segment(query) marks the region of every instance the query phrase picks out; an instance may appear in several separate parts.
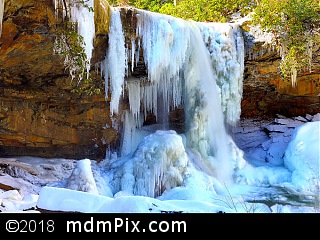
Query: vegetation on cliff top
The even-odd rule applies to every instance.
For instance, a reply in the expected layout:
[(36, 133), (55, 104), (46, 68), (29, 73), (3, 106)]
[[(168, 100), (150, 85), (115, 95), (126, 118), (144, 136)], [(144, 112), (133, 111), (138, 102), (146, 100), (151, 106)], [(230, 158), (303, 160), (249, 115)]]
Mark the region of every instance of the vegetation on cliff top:
[(260, 24), (263, 30), (273, 33), (275, 37), (276, 46), (278, 47), (282, 60), (280, 65), (280, 69), (283, 77), (291, 77), (293, 86), (295, 86), (297, 73), (302, 72), (307, 70), (312, 71), (312, 61), (313, 51), (317, 43), (315, 39), (318, 34), (319, 37), (320, 11), (320, 2), (316, 0), (261, 0), (254, 10), (253, 21), (254, 24)]

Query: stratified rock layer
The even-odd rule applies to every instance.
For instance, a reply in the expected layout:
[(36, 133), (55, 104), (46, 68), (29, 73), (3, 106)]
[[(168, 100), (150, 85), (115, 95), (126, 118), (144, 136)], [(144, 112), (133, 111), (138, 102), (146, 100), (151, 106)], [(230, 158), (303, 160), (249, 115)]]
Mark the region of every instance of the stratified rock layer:
[[(110, 127), (111, 122), (108, 103), (105, 99), (104, 91), (98, 95), (88, 96), (70, 92), (75, 84), (70, 79), (68, 72), (64, 70), (63, 58), (53, 53), (56, 20), (52, 1), (38, 1), (6, 0), (5, 5), (2, 34), (0, 40), (0, 156), (28, 155), (46, 157), (81, 158), (85, 157), (100, 158), (105, 155), (106, 146), (117, 142), (118, 134), (116, 130)], [(104, 88), (104, 83), (99, 74), (93, 73), (94, 80), (100, 89)], [(106, 37), (101, 26), (97, 42)], [(96, 52), (93, 59), (99, 59), (100, 55)]]
[(320, 112), (320, 38), (315, 49), (316, 53), (313, 55), (312, 64), (312, 71), (306, 71), (298, 75), (296, 86), (292, 86), (291, 79), (282, 79), (279, 73), (279, 68), (281, 59), (276, 49), (263, 42), (256, 42), (251, 46), (246, 46), (245, 66), (243, 88), (242, 111), (242, 117), (273, 117), (277, 114), (281, 114), (290, 117), (309, 114), (315, 114)]

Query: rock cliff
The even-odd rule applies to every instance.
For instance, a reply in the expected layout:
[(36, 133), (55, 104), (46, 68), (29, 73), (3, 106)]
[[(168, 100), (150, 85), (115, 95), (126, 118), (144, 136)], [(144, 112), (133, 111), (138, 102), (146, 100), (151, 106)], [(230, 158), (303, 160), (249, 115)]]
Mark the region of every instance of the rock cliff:
[[(5, 0), (2, 34), (0, 40), (0, 156), (27, 155), (46, 157), (54, 157), (77, 158), (89, 157), (93, 158), (103, 156), (106, 144), (111, 144), (117, 140), (117, 131), (104, 126), (111, 125), (110, 115), (104, 94), (89, 96), (70, 92), (74, 86), (70, 79), (69, 74), (64, 68), (62, 57), (53, 53), (53, 45), (55, 37), (55, 27), (58, 23), (55, 19), (53, 1), (48, 0), (44, 1)], [(97, 73), (94, 78), (99, 87), (103, 89), (103, 81)], [(97, 41), (105, 36), (101, 33)], [(95, 54), (95, 58), (100, 57)]]
[[(75, 86), (64, 67), (62, 57), (53, 53), (53, 46), (56, 32), (54, 27), (60, 22), (55, 18), (53, 0), (6, 0), (5, 4), (0, 41), (0, 157), (25, 155), (52, 158), (56, 157), (81, 159), (87, 157), (93, 159), (100, 159), (105, 157), (107, 146), (116, 147), (119, 143), (119, 129), (112, 128), (112, 121), (110, 117), (109, 99), (105, 100), (105, 92), (94, 95), (82, 95), (71, 91)], [(320, 91), (320, 58), (319, 41), (317, 53), (313, 59), (313, 71), (304, 73), (298, 76), (296, 87), (292, 87), (290, 80), (286, 81), (281, 79), (278, 70), (280, 58), (277, 52), (260, 41), (252, 41), (247, 33), (247, 40), (245, 62), (245, 68), (243, 84), (242, 118), (259, 117), (273, 117), (279, 114), (291, 116), (320, 113), (319, 95)], [(104, 89), (104, 81), (100, 74), (96, 72), (95, 64), (103, 58), (107, 47), (108, 31), (108, 14), (105, 10), (108, 6), (107, 0), (97, 0), (95, 4), (95, 20), (97, 27), (93, 55), (91, 62), (94, 83), (99, 89)], [(121, 18), (128, 36), (133, 31), (135, 20), (133, 12), (123, 10)], [(140, 77), (145, 77), (145, 69), (142, 60), (134, 70), (133, 75)], [(172, 112), (172, 120), (177, 126), (181, 125), (180, 113)], [(127, 106), (125, 99), (121, 106), (124, 110)]]
[[(290, 117), (298, 116), (300, 115), (304, 116), (309, 113), (314, 115), (320, 111), (320, 39), (319, 37), (315, 49), (317, 53), (313, 55), (312, 64), (312, 71), (306, 71), (297, 75), (297, 86), (292, 86), (291, 78), (286, 80), (282, 79), (279, 73), (279, 66), (281, 59), (278, 52), (267, 42), (256, 40), (252, 43), (250, 39), (246, 39), (249, 43), (246, 47), (245, 65), (243, 86), (242, 111), (242, 118), (259, 116), (264, 117), (273, 117), (277, 114), (281, 114)], [(252, 38), (248, 32), (244, 36)]]

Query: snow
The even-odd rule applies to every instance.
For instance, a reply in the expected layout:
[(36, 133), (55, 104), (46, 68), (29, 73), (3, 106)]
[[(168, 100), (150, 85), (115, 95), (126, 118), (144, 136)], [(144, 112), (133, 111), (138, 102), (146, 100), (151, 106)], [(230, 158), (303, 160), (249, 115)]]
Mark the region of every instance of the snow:
[(319, 139), (319, 126), (320, 128), (319, 121), (309, 122), (297, 128), (285, 152), (284, 159), (284, 166), (288, 168), (292, 173), (292, 182), (299, 190), (304, 191), (316, 192), (320, 190), (319, 177), (319, 153), (320, 155), (319, 148), (320, 144)]
[(164, 131), (160, 130), (146, 136), (133, 155), (120, 158), (106, 159), (100, 162), (87, 159), (78, 160), (64, 159), (45, 159), (30, 157), (21, 157), (11, 158), (11, 166), (18, 162), (33, 166), (34, 171), (33, 175), (21, 170), (13, 177), (9, 177), (8, 167), (2, 167), (0, 182), (17, 189), (5, 190), (0, 190), (1, 212), (37, 212), (41, 210), (92, 213), (152, 213), (171, 212), (194, 213), (214, 213), (222, 211), (228, 213), (319, 213), (319, 151), (320, 121), (306, 123), (296, 128), (291, 140), (285, 149), (284, 164), (279, 166), (266, 162), (255, 163), (244, 159), (240, 151), (234, 146), (238, 159), (234, 174), (235, 183), (227, 185), (207, 173), (201, 167), (199, 156), (186, 150), (183, 136), (171, 131)]

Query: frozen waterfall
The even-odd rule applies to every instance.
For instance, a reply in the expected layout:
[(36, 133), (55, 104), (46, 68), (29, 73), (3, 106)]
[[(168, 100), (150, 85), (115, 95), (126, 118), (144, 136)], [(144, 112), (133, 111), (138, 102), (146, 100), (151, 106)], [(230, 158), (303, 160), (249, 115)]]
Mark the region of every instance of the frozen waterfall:
[[(185, 114), (186, 128), (184, 132), (186, 148), (200, 156), (198, 163), (209, 174), (225, 182), (229, 182), (231, 178), (233, 169), (230, 150), (228, 145), (229, 137), (226, 132), (225, 123), (234, 124), (239, 120), (241, 111), (242, 83), (244, 60), (244, 45), (241, 31), (238, 25), (229, 23), (223, 24), (195, 23), (166, 15), (136, 9), (136, 16), (137, 20), (136, 35), (131, 40), (131, 50), (125, 45), (120, 18), (117, 8), (112, 8), (112, 13), (109, 37), (109, 44), (113, 43), (107, 55), (108, 61), (106, 72), (115, 76), (110, 78), (112, 104), (116, 105), (115, 101), (119, 101), (120, 95), (125, 89), (128, 93), (130, 109), (126, 111), (123, 122), (123, 129), (121, 157), (134, 152), (144, 137), (158, 129), (168, 130), (166, 125), (170, 111), (180, 106), (184, 106)], [(147, 70), (147, 79), (141, 80), (130, 75), (128, 64), (129, 60), (133, 68), (141, 51)], [(143, 127), (143, 122), (149, 112), (154, 113), (158, 124), (154, 126)]]
[[(121, 176), (121, 180), (113, 180), (114, 192), (125, 191), (139, 195), (158, 196), (166, 189), (183, 184), (188, 160), (198, 169), (210, 176), (216, 177), (220, 182), (228, 183), (232, 182), (234, 151), (231, 138), (226, 131), (226, 124), (234, 125), (240, 119), (242, 91), (242, 81), (244, 65), (244, 46), (241, 28), (235, 23), (202, 23), (187, 21), (167, 15), (137, 9), (133, 10), (137, 21), (135, 34), (130, 35), (131, 39), (125, 34), (121, 19), (120, 8), (110, 7), (110, 16), (108, 46), (105, 54), (105, 58), (101, 63), (101, 73), (104, 77), (106, 99), (110, 98), (110, 111), (112, 119), (115, 114), (121, 116), (122, 126), (122, 140), (119, 151), (120, 157), (118, 161), (110, 160), (109, 172), (114, 167), (122, 167), (116, 175)], [(74, 20), (79, 22), (79, 34), (84, 37), (87, 56), (90, 60), (93, 39), (92, 28), (93, 15), (88, 12), (74, 12)], [(169, 112), (179, 107), (184, 109), (185, 127), (184, 133), (179, 134), (168, 128)], [(130, 75), (142, 55), (147, 75), (143, 78), (138, 78)], [(129, 102), (129, 108), (124, 110), (118, 108), (121, 101), (126, 92)], [(147, 126), (142, 125), (150, 113), (156, 117), (156, 124)], [(157, 145), (152, 145), (152, 139), (163, 138), (165, 144)], [(179, 153), (179, 157), (171, 153)]]

